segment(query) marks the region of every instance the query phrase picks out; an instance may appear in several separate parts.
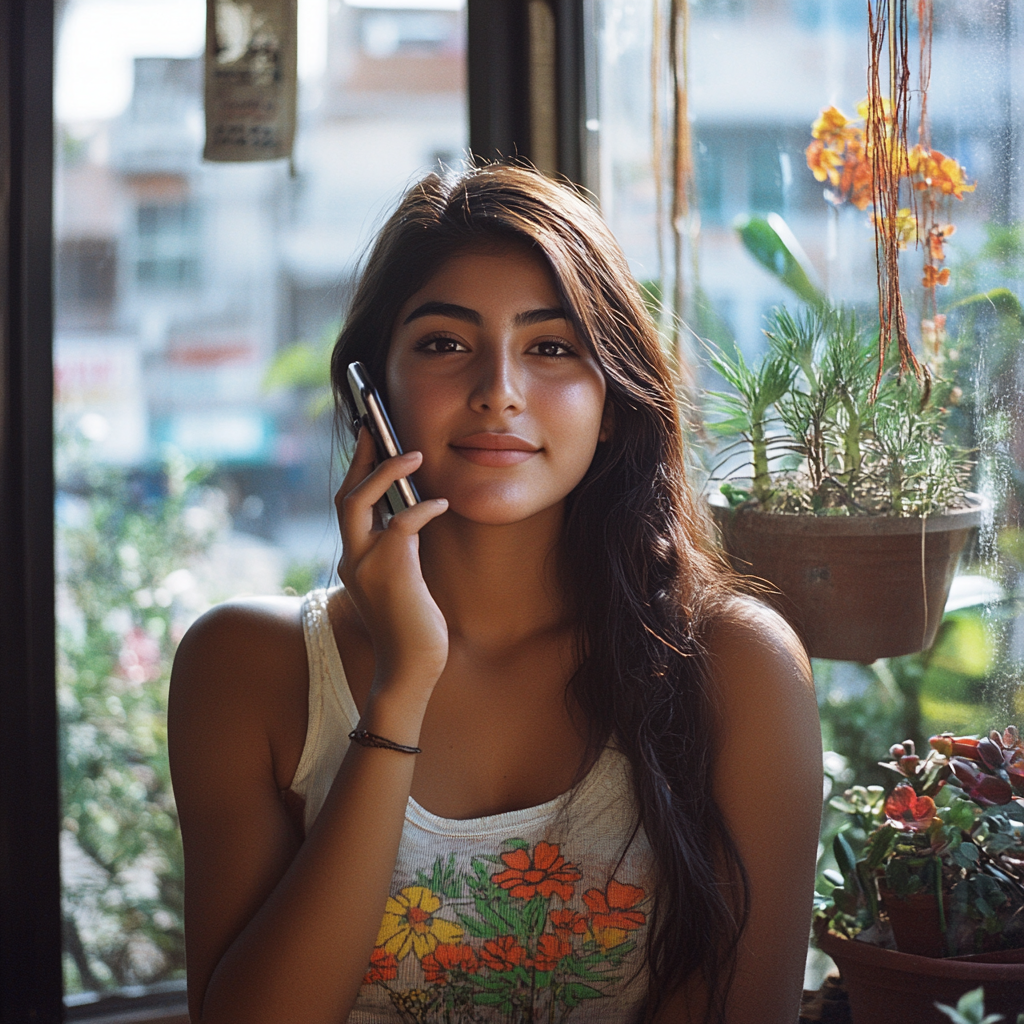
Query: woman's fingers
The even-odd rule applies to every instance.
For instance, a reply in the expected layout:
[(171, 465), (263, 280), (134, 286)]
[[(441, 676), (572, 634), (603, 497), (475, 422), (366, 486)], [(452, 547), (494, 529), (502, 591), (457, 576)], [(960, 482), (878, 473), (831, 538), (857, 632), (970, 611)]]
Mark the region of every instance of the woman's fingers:
[(446, 511), (448, 507), (447, 499), (440, 498), (421, 501), (415, 505), (400, 512), (391, 518), (386, 529), (394, 531), (406, 536), (410, 536), (417, 533), (429, 522)]
[(372, 533), (380, 531), (380, 523), (376, 516), (376, 506), (396, 480), (409, 476), (421, 464), (422, 456), (420, 452), (412, 452), (386, 460), (348, 491), (339, 491), (336, 501), (339, 517), (339, 523), (344, 550), (358, 559), (366, 549)]
[(360, 483), (369, 475), (372, 470), (376, 456), (375, 446), (367, 428), (361, 427), (357, 436), (357, 441), (352, 460), (335, 498), (335, 503), (340, 515), (340, 505), (342, 500)]

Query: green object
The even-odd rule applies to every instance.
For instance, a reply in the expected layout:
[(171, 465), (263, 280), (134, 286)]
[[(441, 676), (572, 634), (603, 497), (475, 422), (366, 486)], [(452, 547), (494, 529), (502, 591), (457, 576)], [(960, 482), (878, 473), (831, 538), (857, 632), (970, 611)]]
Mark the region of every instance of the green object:
[(1005, 1019), (1001, 1014), (985, 1014), (984, 1005), (984, 989), (980, 987), (964, 994), (958, 1001), (956, 1008), (936, 1002), (935, 1007), (947, 1016), (956, 1024), (994, 1024)]
[(770, 213), (766, 217), (742, 215), (734, 221), (734, 226), (748, 252), (763, 266), (804, 301), (813, 306), (820, 307), (826, 304), (825, 294), (812, 282), (812, 271), (808, 260), (788, 225), (779, 214)]

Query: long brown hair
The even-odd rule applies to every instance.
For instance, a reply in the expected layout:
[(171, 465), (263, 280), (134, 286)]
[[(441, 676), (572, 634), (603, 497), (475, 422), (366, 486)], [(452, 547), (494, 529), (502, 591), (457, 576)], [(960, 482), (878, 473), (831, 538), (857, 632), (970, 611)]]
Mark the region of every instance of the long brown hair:
[(590, 729), (591, 755), (610, 740), (628, 757), (639, 818), (655, 857), (657, 884), (647, 954), (651, 980), (650, 1010), (694, 974), (710, 994), (709, 1019), (722, 1020), (738, 939), (748, 915), (749, 895), (745, 871), (711, 789), (718, 724), (704, 637), (717, 613), (736, 592), (735, 579), (714, 552), (707, 522), (685, 480), (684, 451), (675, 390), (659, 337), (619, 246), (593, 207), (576, 191), (520, 166), (489, 165), (442, 177), (431, 173), (408, 191), (372, 247), (332, 359), (331, 371), (340, 422), (351, 423), (352, 413), (345, 376), (348, 362), (361, 359), (375, 381), (382, 384), (389, 342), (399, 309), (451, 256), (497, 241), (525, 243), (546, 260), (574, 327), (604, 369), (613, 428), (582, 481), (568, 498), (563, 545), (567, 591), (577, 610), (580, 667), (569, 682), (569, 692), (584, 712)]

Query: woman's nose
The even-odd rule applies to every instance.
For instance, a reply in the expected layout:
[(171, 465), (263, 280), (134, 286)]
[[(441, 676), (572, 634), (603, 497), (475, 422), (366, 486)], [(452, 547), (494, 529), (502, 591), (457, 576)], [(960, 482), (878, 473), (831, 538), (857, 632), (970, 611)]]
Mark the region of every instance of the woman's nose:
[(523, 392), (520, 368), (513, 357), (507, 352), (486, 353), (478, 364), (478, 374), (470, 399), (472, 407), (477, 410), (494, 412), (519, 411), (523, 406)]

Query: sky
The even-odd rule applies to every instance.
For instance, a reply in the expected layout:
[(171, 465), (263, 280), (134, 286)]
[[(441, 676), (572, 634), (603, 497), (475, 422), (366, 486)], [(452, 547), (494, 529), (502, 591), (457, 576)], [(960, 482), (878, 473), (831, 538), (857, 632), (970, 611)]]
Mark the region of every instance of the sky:
[[(205, 35), (205, 0), (71, 0), (63, 21), (58, 42), (55, 93), (55, 116), (60, 123), (92, 122), (117, 117), (128, 105), (132, 92), (133, 58), (139, 56), (192, 57), (202, 53)], [(298, 72), (303, 80), (316, 79), (326, 67), (326, 31), (329, 0), (299, 0)]]

